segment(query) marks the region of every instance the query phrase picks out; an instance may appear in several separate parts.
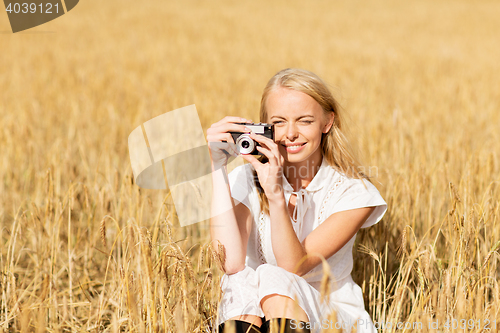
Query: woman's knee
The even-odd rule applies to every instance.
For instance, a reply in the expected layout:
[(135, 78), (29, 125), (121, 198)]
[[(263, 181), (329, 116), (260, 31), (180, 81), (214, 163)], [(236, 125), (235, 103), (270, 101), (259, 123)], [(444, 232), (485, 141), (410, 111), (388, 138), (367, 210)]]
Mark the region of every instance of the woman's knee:
[(245, 284), (246, 285), (256, 285), (257, 281), (256, 271), (249, 266), (245, 266), (244, 269), (236, 273), (228, 275), (224, 274), (220, 281), (220, 285), (223, 289), (227, 286), (232, 284), (237, 285)]
[(237, 320), (246, 322), (256, 326), (259, 327), (262, 325), (262, 318), (258, 316), (254, 315), (248, 315), (244, 314), (246, 315), (239, 315), (228, 319), (228, 321), (231, 320)]
[(309, 321), (309, 317), (306, 312), (302, 308), (297, 301), (294, 300), (287, 296), (276, 294), (271, 294), (263, 298), (260, 303), (263, 312), (267, 320), (274, 318), (289, 318), (307, 322)]
[(300, 306), (298, 302), (287, 296), (282, 295), (278, 294), (271, 294), (266, 296), (260, 301), (260, 305), (265, 315), (266, 319), (275, 318), (291, 318), (306, 322), (309, 321), (308, 315), (306, 313)]
[(268, 279), (271, 277), (282, 277), (284, 276), (289, 272), (284, 269), (278, 266), (270, 264), (260, 264), (255, 271), (258, 276), (260, 281), (264, 279)]

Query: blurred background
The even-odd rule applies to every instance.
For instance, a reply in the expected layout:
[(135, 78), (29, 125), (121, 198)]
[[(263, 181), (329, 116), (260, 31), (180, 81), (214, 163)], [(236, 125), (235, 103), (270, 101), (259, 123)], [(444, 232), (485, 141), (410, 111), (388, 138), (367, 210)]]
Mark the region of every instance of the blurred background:
[(204, 130), (228, 114), (258, 120), (260, 97), (265, 84), (277, 71), (292, 66), (314, 71), (328, 83), (347, 116), (351, 140), (359, 147), (365, 167), (372, 167), (373, 182), (390, 207), (381, 223), (358, 234), (353, 278), (363, 289), (367, 310), (376, 322), (423, 322), (465, 319), (471, 333), (500, 323), (499, 252), (500, 228), (499, 153), (500, 65), (498, 40), (500, 5), (497, 1), (392, 1), (209, 1), (83, 1), (62, 17), (35, 28), (12, 34), (6, 13), (0, 13), (0, 245), (0, 328), (5, 331), (71, 331), (210, 332), (220, 296), (218, 285), (222, 273), (217, 264), (221, 259), (210, 250), (208, 222), (180, 228), (168, 190), (143, 190), (133, 183), (127, 139), (132, 130), (152, 117), (195, 103)]

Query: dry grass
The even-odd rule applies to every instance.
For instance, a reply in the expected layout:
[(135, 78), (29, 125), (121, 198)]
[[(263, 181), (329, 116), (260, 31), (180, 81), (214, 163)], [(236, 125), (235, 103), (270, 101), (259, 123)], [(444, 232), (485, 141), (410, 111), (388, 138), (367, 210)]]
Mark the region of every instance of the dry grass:
[[(376, 184), (390, 207), (382, 222), (359, 235), (353, 276), (363, 289), (368, 311), (377, 322), (422, 322), (425, 332), (428, 322), (439, 320), (441, 330), (446, 319), (472, 319), (476, 327), (469, 332), (482, 332), (486, 318), (500, 326), (499, 246), (500, 234), (500, 144), (499, 129), (500, 89), (497, 33), (500, 28), (500, 3), (493, 1), (315, 1), (241, 2), (85, 1), (61, 18), (22, 34), (0, 34), (0, 243), (0, 328), (4, 331), (71, 331), (206, 332), (216, 313), (220, 272), (208, 246), (207, 222), (180, 229), (168, 192), (143, 190), (133, 184), (127, 146), (127, 135), (139, 124), (169, 110), (196, 103), (204, 129), (228, 113), (257, 120), (260, 95), (267, 80), (279, 69), (292, 66), (313, 70), (330, 83), (348, 114), (366, 164), (377, 170)], [(6, 14), (0, 14), (0, 31), (9, 31)]]

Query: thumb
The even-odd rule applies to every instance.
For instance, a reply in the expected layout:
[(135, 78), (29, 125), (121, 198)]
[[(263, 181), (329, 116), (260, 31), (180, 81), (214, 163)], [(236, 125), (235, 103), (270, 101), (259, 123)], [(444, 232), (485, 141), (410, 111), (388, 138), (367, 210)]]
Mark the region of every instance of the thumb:
[(257, 170), (259, 166), (259, 162), (254, 156), (245, 154), (241, 154), (241, 157), (245, 160), (249, 162), (254, 168), (256, 170)]

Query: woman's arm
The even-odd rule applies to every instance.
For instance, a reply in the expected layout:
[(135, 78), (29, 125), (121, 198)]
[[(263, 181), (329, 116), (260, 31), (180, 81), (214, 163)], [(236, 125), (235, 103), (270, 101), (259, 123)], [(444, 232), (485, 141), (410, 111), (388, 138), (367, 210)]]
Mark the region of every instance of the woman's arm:
[(276, 193), (276, 196), (268, 197), (269, 203), (269, 212), (271, 224), (271, 239), (273, 251), (278, 266), (283, 268), (298, 275), (301, 275), (296, 270), (298, 262), (308, 253), (299, 241), (293, 228), (291, 220), (288, 211), (283, 191), (280, 193)]
[(213, 246), (215, 250), (219, 251), (219, 243), (224, 247), (225, 256), (224, 269), (226, 274), (232, 274), (244, 269), (245, 265), (246, 249), (251, 226), (251, 215), (249, 209), (241, 203), (235, 205), (232, 198), (229, 185), (227, 171), (227, 166), (228, 154), (236, 154), (234, 143), (230, 132), (251, 132), (246, 126), (237, 123), (251, 123), (251, 120), (237, 117), (226, 117), (214, 124), (207, 130), (207, 138), (211, 161), (212, 169), (212, 200), (210, 226), (210, 232)]
[(246, 250), (252, 223), (251, 215), (249, 210), (242, 202), (235, 205), (231, 196), (230, 190), (227, 180), (227, 175), (226, 166), (212, 172), (213, 187), (212, 202), (212, 216), (210, 220), (210, 231), (213, 248), (218, 250), (219, 241), (224, 247), (225, 253), (225, 260), (224, 267), (225, 273), (229, 275), (240, 271), (244, 269), (245, 265)]
[(282, 171), (283, 157), (279, 152), (276, 144), (271, 140), (262, 136), (258, 136), (252, 133), (250, 137), (262, 144), (256, 148), (268, 158), (268, 162), (263, 164), (254, 157), (250, 155), (242, 155), (243, 158), (252, 164), (256, 171), (269, 202), (269, 212), (271, 224), (271, 239), (273, 251), (278, 266), (295, 273), (295, 269), (298, 262), (307, 254), (306, 250), (299, 241), (294, 231), (286, 205), (282, 184)]
[[(277, 199), (269, 199), (269, 207), (271, 223), (272, 244), (273, 250), (278, 266), (283, 268), (300, 276), (305, 274), (322, 262), (320, 256), (328, 259), (345, 245), (358, 231), (376, 207), (368, 207), (339, 212), (331, 215), (319, 226), (315, 229), (300, 243), (293, 229), (292, 225), (285, 202)], [(298, 264), (307, 254), (307, 257), (299, 267)]]

